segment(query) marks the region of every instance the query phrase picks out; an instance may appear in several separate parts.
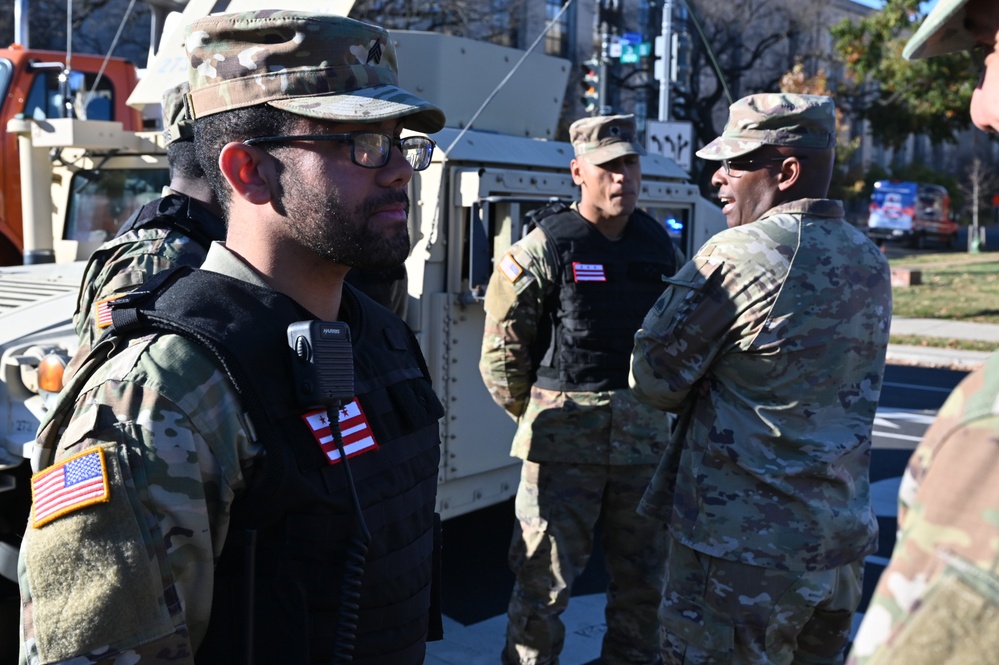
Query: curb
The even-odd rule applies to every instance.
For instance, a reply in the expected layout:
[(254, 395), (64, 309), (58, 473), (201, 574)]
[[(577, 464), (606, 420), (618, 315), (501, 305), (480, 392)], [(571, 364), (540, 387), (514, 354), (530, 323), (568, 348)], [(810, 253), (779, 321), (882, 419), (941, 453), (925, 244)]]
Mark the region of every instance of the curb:
[(938, 347), (895, 345), (890, 344), (887, 353), (887, 363), (890, 364), (952, 369), (964, 371), (972, 371), (983, 365), (992, 354), (991, 352), (957, 350)]

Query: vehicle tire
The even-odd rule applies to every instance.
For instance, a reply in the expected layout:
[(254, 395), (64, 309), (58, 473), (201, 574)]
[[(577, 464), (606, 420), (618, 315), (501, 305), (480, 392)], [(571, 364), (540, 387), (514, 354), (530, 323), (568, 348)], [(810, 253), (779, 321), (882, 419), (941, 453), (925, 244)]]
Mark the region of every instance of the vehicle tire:
[(915, 236), (914, 243), (914, 247), (921, 250), (927, 248), (927, 242), (925, 234), (920, 233)]

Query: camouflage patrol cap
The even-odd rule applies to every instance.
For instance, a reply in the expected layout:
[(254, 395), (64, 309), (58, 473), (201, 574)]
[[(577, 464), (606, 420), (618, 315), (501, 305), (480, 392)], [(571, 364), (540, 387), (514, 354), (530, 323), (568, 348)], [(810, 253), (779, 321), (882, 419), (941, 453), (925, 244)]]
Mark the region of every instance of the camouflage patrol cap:
[(903, 49), (903, 56), (908, 60), (918, 59), (971, 49), (975, 45), (975, 40), (965, 26), (965, 10), (968, 0), (939, 0), (935, 6)]
[(192, 140), (194, 134), (192, 121), (188, 106), (187, 96), (190, 90), (189, 83), (185, 81), (167, 90), (164, 94), (161, 102), (164, 140), (167, 146), (175, 142)]
[(834, 148), (836, 135), (836, 116), (834, 101), (826, 96), (783, 93), (767, 93), (747, 96), (730, 105), (729, 119), (721, 135), (696, 153), (699, 158), (718, 161), (746, 155), (764, 145), (791, 146), (810, 148)]
[(204, 17), (187, 26), (185, 46), (190, 59), (191, 110), (194, 118), (263, 103), (305, 117), (342, 122), (373, 122), (404, 117), (406, 127), (428, 133), (439, 131), (446, 121), (441, 109), (399, 87), (396, 49), (385, 29), (341, 16), (276, 10), (264, 10)]
[(575, 156), (584, 158), (592, 164), (600, 165), (622, 156), (634, 154), (644, 155), (645, 151), (636, 141), (637, 130), (634, 115), (584, 117), (574, 122), (570, 127), (570, 141), (573, 146)]

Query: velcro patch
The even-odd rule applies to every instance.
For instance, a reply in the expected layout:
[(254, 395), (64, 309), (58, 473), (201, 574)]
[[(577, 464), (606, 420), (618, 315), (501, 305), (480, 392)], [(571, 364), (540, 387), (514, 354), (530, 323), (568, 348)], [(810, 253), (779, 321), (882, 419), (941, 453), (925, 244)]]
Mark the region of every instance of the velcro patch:
[(603, 264), (586, 264), (577, 262), (573, 262), (572, 266), (574, 279), (575, 282), (594, 281), (601, 282), (605, 282), (606, 278)]
[(96, 324), (99, 329), (103, 329), (109, 327), (112, 323), (112, 312), (110, 304), (120, 296), (115, 296), (97, 302), (95, 306), (95, 318)]
[(500, 270), (511, 282), (515, 282), (523, 273), (523, 269), (511, 255), (508, 252), (501, 261), (499, 265)]
[(93, 504), (108, 502), (110, 498), (108, 475), (103, 448), (93, 448), (78, 454), (32, 476), (33, 527), (38, 528), (59, 517)]
[[(365, 415), (356, 398), (338, 411), (338, 424), (342, 436), (344, 452), (348, 458), (375, 450), (378, 446)], [(326, 410), (322, 409), (309, 412), (301, 416), (311, 430), (317, 442), (331, 464), (339, 463), (341, 457), (335, 441)]]

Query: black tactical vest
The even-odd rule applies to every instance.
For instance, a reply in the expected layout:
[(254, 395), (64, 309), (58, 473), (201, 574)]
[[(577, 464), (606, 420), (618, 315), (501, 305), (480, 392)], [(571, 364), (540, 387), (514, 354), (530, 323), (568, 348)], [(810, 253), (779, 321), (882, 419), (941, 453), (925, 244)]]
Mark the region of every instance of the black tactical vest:
[[(432, 639), (439, 630), (439, 607), (432, 599), (440, 529), (435, 509), (439, 453), (438, 419), (444, 414), (416, 341), (406, 324), (345, 284), (341, 315), (350, 327), (353, 349), (355, 394), (379, 448), (348, 459), (371, 542), (359, 565), (359, 532), (342, 462), (331, 466), (301, 415), (308, 410), (295, 402), (286, 328), (292, 322), (315, 318), (283, 294), (223, 275), (184, 267), (167, 271), (114, 303), (112, 335), (132, 335), (150, 329), (179, 333), (197, 341), (214, 353), (233, 381), (267, 454), (250, 474), (251, 485), (233, 504), (230, 528), (215, 574), (212, 614), (206, 637), (195, 656), (198, 663), (319, 664), (346, 662), (337, 652), (353, 641), (353, 663), (391, 665), (423, 663), (429, 622)], [(351, 578), (360, 578), (359, 594), (348, 582)], [(356, 621), (356, 635), (351, 641), (349, 623)]]
[(672, 241), (663, 227), (640, 209), (632, 213), (621, 239), (610, 241), (575, 211), (563, 208), (540, 219), (539, 226), (557, 248), (559, 288), (545, 307), (547, 331), (538, 335), (548, 346), (534, 351), (539, 361), (535, 385), (540, 388), (558, 391), (595, 391), (627, 388), (631, 354), (636, 333), (645, 316), (665, 289), (664, 277), (672, 276), (677, 269)]
[(119, 229), (115, 237), (120, 237), (133, 229), (158, 228), (177, 230), (198, 243), (207, 251), (212, 241), (224, 240), (226, 231), (224, 222), (201, 203), (189, 196), (177, 193), (172, 193), (144, 205), (134, 212)]

